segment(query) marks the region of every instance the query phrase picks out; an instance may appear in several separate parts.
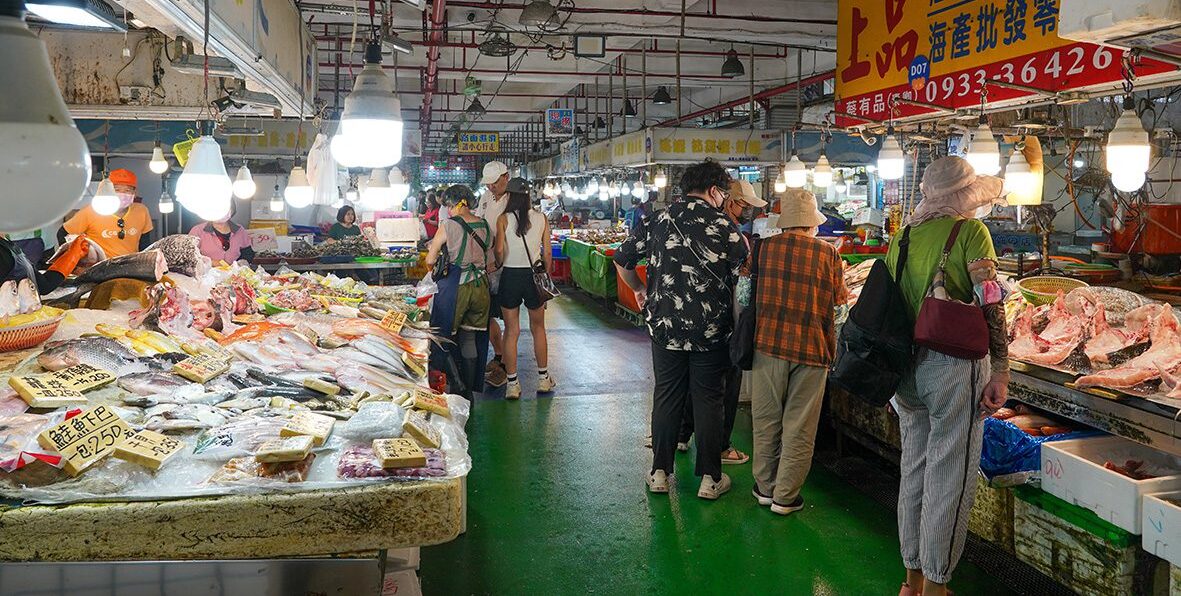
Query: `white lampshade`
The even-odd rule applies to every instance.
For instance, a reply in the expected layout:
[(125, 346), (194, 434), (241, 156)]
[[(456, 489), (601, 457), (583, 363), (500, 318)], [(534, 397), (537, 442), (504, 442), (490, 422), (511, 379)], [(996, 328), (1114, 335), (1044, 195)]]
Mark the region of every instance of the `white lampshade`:
[(667, 175), (664, 170), (658, 170), (653, 180), (653, 185), (658, 189), (662, 189), (668, 186), (668, 179)]
[(1123, 192), (1134, 192), (1140, 189), (1146, 183), (1146, 173), (1132, 170), (1121, 170), (1111, 174), (1111, 180), (1114, 187)]
[(91, 160), (86, 141), (76, 127), (61, 96), (44, 42), (30, 31), (21, 17), (0, 17), (0, 71), (10, 83), (5, 90), (4, 100), (0, 100), (0, 188), (4, 189), (2, 203), (4, 216), (0, 218), (0, 232), (9, 233), (33, 230), (49, 225), (59, 226), (64, 215), (74, 207), (85, 194), (91, 178)]
[(114, 214), (118, 209), (120, 205), (120, 200), (116, 193), (112, 183), (108, 177), (104, 177), (98, 186), (94, 195), (91, 200), (91, 207), (97, 214), (105, 216)]
[(638, 199), (643, 198), (646, 194), (646, 189), (641, 181), (637, 180), (633, 185), (631, 189), (631, 193), (633, 197)]
[(595, 178), (591, 178), (586, 188), (588, 193), (594, 195), (598, 194), (601, 187), (605, 189), (607, 188), (607, 183), (600, 183), (599, 179)]
[(1007, 194), (1006, 200), (1010, 206), (1029, 206), (1042, 204), (1042, 193), (1043, 183), (1041, 174), (1033, 172), (1023, 153), (1015, 149), (1005, 169), (1004, 180), (1004, 190)]
[(158, 209), (161, 214), (169, 214), (174, 212), (175, 208), (175, 203), (165, 188), (160, 197), (158, 203)]
[(847, 183), (844, 175), (841, 170), (835, 170), (833, 181), (834, 190), (839, 193), (844, 193), (847, 189)]
[(410, 184), (406, 182), (403, 174), (400, 168), (394, 167), (389, 171), (389, 184), (392, 192), (393, 206), (400, 209), (404, 207), (406, 198), (410, 195)]
[(345, 196), (346, 201), (350, 203), (356, 203), (359, 199), (359, 192), (355, 189), (350, 189), (346, 191)]
[(337, 135), (340, 139), (334, 138), (329, 148), (335, 160), (347, 168), (387, 168), (399, 162), (402, 156), (404, 126), (401, 115), (401, 104), (394, 92), (393, 82), (381, 67), (381, 42), (372, 41), (366, 48), (365, 65), (357, 77), (353, 89), (346, 98)]
[(807, 169), (805, 164), (799, 160), (798, 155), (792, 155), (784, 168), (783, 174), (786, 185), (791, 188), (802, 188), (807, 182)]
[(269, 203), (270, 205), (270, 211), (274, 213), (279, 213), (283, 211), (285, 207), (283, 196), (279, 189), (279, 186), (276, 184), (271, 198)]
[(395, 203), (396, 194), (391, 185), (389, 170), (379, 168), (373, 170), (362, 195), (362, 202), (363, 208), (373, 211), (380, 211), (387, 210), (393, 207)]
[(163, 150), (158, 140), (153, 150), (152, 158), (149, 163), (149, 168), (153, 173), (162, 174), (169, 169), (169, 164), (164, 155)]
[(833, 179), (833, 172), (826, 155), (822, 154), (818, 160), (813, 172), (813, 184), (818, 187), (825, 188), (831, 184)]
[[(1142, 178), (1149, 168), (1151, 157), (1151, 146), (1148, 132), (1144, 128), (1134, 109), (1124, 109), (1113, 129), (1109, 134), (1106, 146), (1106, 164), (1108, 172), (1112, 174), (1113, 183), (1117, 175), (1126, 186), (1138, 178), (1132, 174), (1138, 174)], [(1137, 190), (1142, 183), (1131, 190)]]
[(219, 144), (210, 136), (200, 136), (190, 150), (189, 157), (183, 172), (177, 181), (175, 192), (176, 198), (185, 208), (203, 218), (210, 221), (220, 219), (228, 212), (232, 194), (232, 183), (226, 172)]
[(292, 207), (298, 209), (306, 208), (312, 204), (313, 198), (313, 190), (309, 182), (304, 168), (300, 166), (296, 166), (292, 170), (288, 178), (287, 185), (284, 191), (284, 197), (287, 203)]
[(903, 177), (905, 166), (905, 155), (898, 140), (891, 129), (886, 134), (879, 152), (877, 164), (878, 176), (885, 180), (897, 180)]
[(782, 193), (786, 192), (788, 187), (785, 176), (785, 172), (786, 164), (782, 164), (780, 167), (780, 172), (774, 182), (774, 193)]
[(234, 196), (240, 199), (250, 199), (257, 193), (257, 186), (248, 167), (244, 164), (239, 169), (232, 186)]
[(972, 132), (971, 141), (965, 159), (971, 164), (978, 175), (995, 176), (1000, 170), (1000, 148), (989, 126), (983, 122)]

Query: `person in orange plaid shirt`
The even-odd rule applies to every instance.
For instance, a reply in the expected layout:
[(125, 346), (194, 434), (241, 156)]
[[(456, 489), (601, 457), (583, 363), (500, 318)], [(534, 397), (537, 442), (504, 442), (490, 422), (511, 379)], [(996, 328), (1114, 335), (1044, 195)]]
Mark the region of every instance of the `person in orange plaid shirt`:
[(756, 481), (753, 493), (758, 502), (778, 514), (786, 515), (804, 508), (800, 490), (809, 471), (828, 372), (835, 356), (834, 309), (848, 300), (843, 278), (843, 264), (834, 246), (814, 237), (826, 218), (819, 210), (813, 193), (802, 190), (789, 190), (781, 201), (780, 227), (784, 233), (761, 241), (757, 266), (755, 355), (753, 360), (751, 404), (754, 440), (753, 473)]

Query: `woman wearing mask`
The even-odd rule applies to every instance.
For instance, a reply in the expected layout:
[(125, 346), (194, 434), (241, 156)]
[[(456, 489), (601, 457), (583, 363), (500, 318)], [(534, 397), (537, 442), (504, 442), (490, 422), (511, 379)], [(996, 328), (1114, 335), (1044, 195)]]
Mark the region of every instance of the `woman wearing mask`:
[(512, 178), (507, 185), (508, 202), (504, 213), (498, 217), (495, 247), (496, 260), (503, 268), (499, 289), (499, 302), (505, 324), (503, 360), (508, 379), (505, 399), (520, 399), (521, 388), (517, 375), (517, 349), (520, 332), (520, 307), (523, 303), (529, 314), (529, 321), (539, 373), (538, 393), (550, 393), (557, 385), (547, 371), (548, 347), (545, 326), (545, 305), (538, 292), (533, 279), (533, 265), (543, 262), (547, 272), (551, 269), (552, 251), (542, 249), (549, 247), (550, 231), (548, 220), (538, 211), (531, 208), (529, 183), (521, 178)]
[[(990, 359), (966, 360), (920, 348), (912, 370), (905, 373), (895, 399), (901, 427), (902, 448), (898, 514), (901, 553), (907, 576), (900, 595), (942, 596), (963, 550), (969, 514), (973, 503), (982, 442), (982, 419), (1005, 404), (1009, 375), (1003, 303), (999, 301), (983, 307), (989, 331)], [(989, 287), (995, 295), (996, 257), (989, 230), (976, 218), (988, 215), (994, 202), (1000, 202), (1003, 183), (999, 178), (976, 175), (971, 165), (957, 156), (938, 159), (926, 168), (921, 185), (923, 198), (911, 216), (908, 227), (891, 245), (886, 262), (896, 277), (901, 244), (908, 242), (908, 253), (899, 282), (913, 321), (936, 277), (945, 244), (955, 234), (942, 282), (950, 298), (971, 304), (978, 288)]]
[(341, 240), (350, 236), (361, 236), (361, 229), (356, 224), (356, 214), (353, 206), (345, 205), (339, 209), (336, 217), (336, 221), (329, 230), (329, 237), (334, 240)]
[[(725, 391), (723, 397), (724, 414), (722, 463), (726, 465), (740, 465), (750, 460), (749, 455), (733, 447), (731, 443), (731, 437), (736, 417), (742, 378), (742, 370), (733, 363), (724, 378)], [(754, 188), (750, 183), (743, 180), (735, 180), (731, 182), (729, 198), (723, 203), (723, 209), (727, 216), (740, 230), (753, 221), (758, 210), (766, 206), (767, 202), (756, 195)], [(693, 417), (691, 400), (686, 400), (684, 413), (678, 443), (678, 450), (684, 452), (688, 451), (688, 443), (693, 431)], [(750, 277), (753, 254), (751, 234), (741, 231), (742, 240), (746, 246), (748, 255), (739, 272), (740, 277)], [(749, 299), (749, 295), (741, 298), (736, 290), (735, 294), (733, 314), (735, 323), (746, 305), (740, 302), (740, 298)]]
[(137, 190), (137, 179), (134, 173), (125, 169), (117, 169), (110, 172), (109, 176), (120, 202), (118, 210), (112, 215), (100, 215), (89, 205), (82, 208), (63, 224), (63, 228), (69, 235), (85, 234), (89, 240), (101, 248), (106, 258), (111, 258), (136, 252), (148, 246), (150, 233), (154, 228), (150, 213), (144, 205), (135, 201)]
[[(469, 370), (479, 375), (483, 375), (483, 367), (475, 364), (485, 362), (487, 358), (487, 328), (491, 305), (487, 270), (492, 267), (492, 251), (490, 231), (484, 219), (472, 213), (470, 206), (475, 200), (474, 193), (466, 185), (455, 185), (444, 191), (443, 202), (452, 217), (441, 220), (439, 229), (430, 244), (426, 264), (433, 269), (445, 246), (451, 263), (448, 275), (440, 282), (431, 319), (432, 326), (439, 328), (443, 336), (453, 340), (461, 327), (476, 334), (476, 357)], [(482, 379), (464, 378), (466, 388), (477, 389), (482, 387)], [(446, 370), (438, 359), (443, 349), (431, 346), (436, 358), (434, 363), (435, 369)], [(462, 356), (458, 345), (453, 343), (450, 352), (457, 362)]]
[(190, 230), (189, 234), (198, 238), (200, 252), (210, 258), (214, 265), (220, 262), (231, 263), (241, 260), (251, 261), (254, 255), (249, 234), (246, 229), (231, 220), (236, 213), (236, 203), (232, 203), (230, 213), (224, 218), (218, 221), (198, 224)]

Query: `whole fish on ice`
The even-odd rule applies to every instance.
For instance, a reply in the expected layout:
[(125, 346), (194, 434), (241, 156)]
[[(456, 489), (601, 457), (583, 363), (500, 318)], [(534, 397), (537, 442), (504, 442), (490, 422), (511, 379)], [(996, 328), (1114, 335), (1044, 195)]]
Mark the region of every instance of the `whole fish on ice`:
[(148, 371), (148, 366), (138, 360), (133, 352), (115, 340), (107, 337), (88, 336), (70, 340), (66, 340), (47, 344), (45, 349), (37, 358), (38, 362), (45, 370), (56, 371), (82, 363), (88, 364), (100, 369), (109, 371), (120, 377), (131, 374)]

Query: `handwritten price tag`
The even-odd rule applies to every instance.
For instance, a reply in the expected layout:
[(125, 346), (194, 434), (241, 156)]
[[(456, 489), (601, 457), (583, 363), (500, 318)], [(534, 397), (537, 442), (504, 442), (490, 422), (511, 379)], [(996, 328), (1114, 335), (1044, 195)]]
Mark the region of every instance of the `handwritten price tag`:
[(114, 374), (84, 363), (80, 363), (74, 366), (48, 374), (53, 378), (69, 388), (81, 392), (85, 392), (113, 382), (116, 378)]
[(229, 370), (230, 365), (228, 360), (218, 355), (203, 353), (188, 358), (175, 364), (171, 371), (196, 383), (204, 383)]
[(382, 468), (392, 469), (401, 468), (425, 467), (427, 463), (426, 455), (414, 440), (405, 438), (396, 438), (394, 439), (379, 439), (373, 441), (372, 446), (375, 456)]
[(446, 417), (450, 416), (449, 406), (445, 397), (417, 387), (414, 392), (413, 401), (413, 407), (431, 412)]
[(53, 409), (75, 405), (84, 405), (88, 403), (83, 394), (49, 375), (32, 375), (34, 376), (10, 377), (9, 384), (30, 407)]
[(404, 432), (409, 435), (423, 447), (435, 448), (439, 448), (441, 444), (441, 432), (431, 425), (426, 415), (420, 411), (412, 409), (406, 412), (403, 428)]
[(280, 431), (280, 436), (285, 437), (307, 435), (313, 438), (316, 446), (322, 445), (330, 434), (336, 420), (328, 416), (305, 412), (300, 412), (293, 416)]
[(382, 319), (380, 323), (382, 327), (394, 334), (399, 334), (407, 321), (407, 317), (406, 313), (399, 311), (391, 311)]
[(72, 476), (76, 476), (99, 460), (113, 453), (116, 447), (132, 434), (131, 430), (121, 418), (104, 404), (85, 411), (39, 434), (37, 438), (39, 444), (46, 449), (54, 449), (63, 455), (63, 469)]
[(154, 470), (159, 470), (162, 465), (184, 447), (184, 443), (171, 437), (149, 430), (141, 430), (133, 434), (120, 444), (115, 447), (114, 457)]

